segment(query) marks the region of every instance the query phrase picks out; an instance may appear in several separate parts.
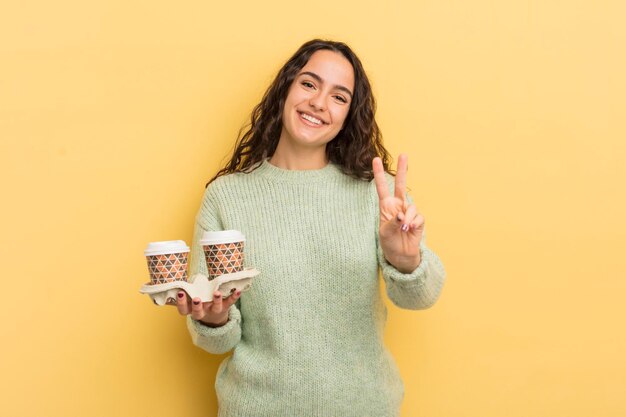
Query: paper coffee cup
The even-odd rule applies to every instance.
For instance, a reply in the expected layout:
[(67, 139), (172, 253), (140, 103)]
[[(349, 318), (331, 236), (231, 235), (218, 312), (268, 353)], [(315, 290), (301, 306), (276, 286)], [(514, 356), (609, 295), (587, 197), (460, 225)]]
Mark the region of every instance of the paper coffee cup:
[(187, 281), (187, 271), (189, 248), (183, 240), (177, 240), (173, 241), (150, 242), (144, 252), (146, 257), (152, 285), (164, 284), (176, 281)]
[(200, 241), (204, 251), (209, 277), (210, 280), (222, 275), (242, 271), (244, 262), (244, 248), (245, 236), (240, 232), (236, 230), (228, 230), (224, 231), (205, 231)]

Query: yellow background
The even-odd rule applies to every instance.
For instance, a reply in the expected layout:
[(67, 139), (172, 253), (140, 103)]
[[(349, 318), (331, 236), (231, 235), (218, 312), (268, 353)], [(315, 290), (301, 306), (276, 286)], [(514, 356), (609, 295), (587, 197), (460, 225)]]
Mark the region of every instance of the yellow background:
[(284, 61), (305, 41), (319, 36), (347, 42), (359, 54), (371, 78), (379, 105), (378, 119), (392, 155), (408, 152), (410, 191), (426, 218), (430, 246), (442, 257), (449, 276), (439, 304), (421, 313), (390, 307), (386, 339), (407, 385), (402, 417), (626, 416), (625, 250), (626, 28), (626, 9), (622, 1), (377, 1), (255, 2), (75, 1), (6, 3), (0, 14), (0, 154), (3, 203), (0, 218), (3, 292), (0, 402), (5, 416), (215, 416), (217, 408), (213, 385), (220, 356), (209, 355), (192, 345), (182, 318), (170, 307), (157, 308), (137, 290), (149, 278), (142, 252), (148, 241), (191, 238), (193, 220), (206, 182), (227, 158), (239, 129)]

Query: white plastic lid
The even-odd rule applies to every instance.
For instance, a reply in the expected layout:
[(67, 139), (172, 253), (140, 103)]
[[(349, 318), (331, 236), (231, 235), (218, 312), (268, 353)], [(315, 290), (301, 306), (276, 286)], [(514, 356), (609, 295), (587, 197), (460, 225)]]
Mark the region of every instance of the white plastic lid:
[(245, 241), (245, 237), (240, 231), (234, 230), (226, 230), (224, 231), (205, 231), (200, 241), (200, 245), (218, 244)]
[(150, 242), (144, 252), (144, 256), (149, 256), (165, 254), (189, 252), (190, 250), (186, 243), (182, 240), (174, 240), (172, 241), (168, 241)]

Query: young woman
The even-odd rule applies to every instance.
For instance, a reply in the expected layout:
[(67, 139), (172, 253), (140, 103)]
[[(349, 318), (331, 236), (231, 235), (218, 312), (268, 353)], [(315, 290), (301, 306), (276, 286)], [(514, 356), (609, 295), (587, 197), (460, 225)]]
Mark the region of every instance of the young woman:
[(224, 298), (216, 291), (213, 303), (202, 303), (179, 292), (177, 308), (186, 316), (193, 343), (211, 353), (233, 352), (218, 368), (216, 384), (220, 417), (335, 416), (373, 417), (398, 416), (405, 389), (394, 361), (382, 343), (386, 311), (379, 289), (378, 273), (381, 268), (387, 294), (395, 305), (409, 309), (426, 309), (438, 299), (446, 274), (440, 261), (424, 242), (424, 219), (406, 193), (407, 156), (400, 154), (396, 178), (387, 173), (389, 156), (374, 118), (375, 102), (361, 62), (346, 44), (315, 39), (304, 44), (285, 64), (253, 113), (249, 129), (239, 138), (232, 160), (208, 183), (196, 220), (190, 273), (208, 273), (199, 241), (203, 231), (237, 229), (245, 234), (245, 264), (261, 271), (248, 292)]

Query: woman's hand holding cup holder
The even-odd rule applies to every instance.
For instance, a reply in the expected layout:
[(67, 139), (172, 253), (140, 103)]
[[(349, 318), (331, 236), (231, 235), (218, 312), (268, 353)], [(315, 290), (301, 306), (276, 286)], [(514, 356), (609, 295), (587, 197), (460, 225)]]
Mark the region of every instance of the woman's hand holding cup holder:
[[(187, 261), (190, 250), (183, 241), (151, 242), (144, 253), (147, 259), (152, 282), (143, 286), (140, 292), (149, 294), (157, 305), (176, 305), (180, 315), (190, 315), (194, 319), (212, 327), (220, 327), (228, 322), (230, 308), (240, 297), (241, 293), (250, 287), (252, 277), (256, 276), (259, 272), (253, 268), (243, 268), (243, 261), (245, 236), (237, 230), (228, 230), (224, 231), (205, 231), (199, 243), (202, 245), (207, 268), (208, 276), (200, 274), (191, 278), (191, 283), (187, 278)], [(174, 292), (177, 288), (176, 299), (174, 301)], [(213, 290), (213, 298), (209, 295)], [(225, 290), (228, 294), (222, 295)]]
[(219, 327), (227, 323), (228, 319), (230, 306), (236, 302), (240, 297), (242, 291), (237, 291), (223, 300), (220, 291), (216, 291), (213, 295), (213, 300), (209, 302), (202, 302), (199, 297), (191, 298), (185, 292), (181, 290), (177, 295), (177, 306), (178, 312), (182, 315), (191, 315), (192, 318), (205, 324), (211, 327)]

